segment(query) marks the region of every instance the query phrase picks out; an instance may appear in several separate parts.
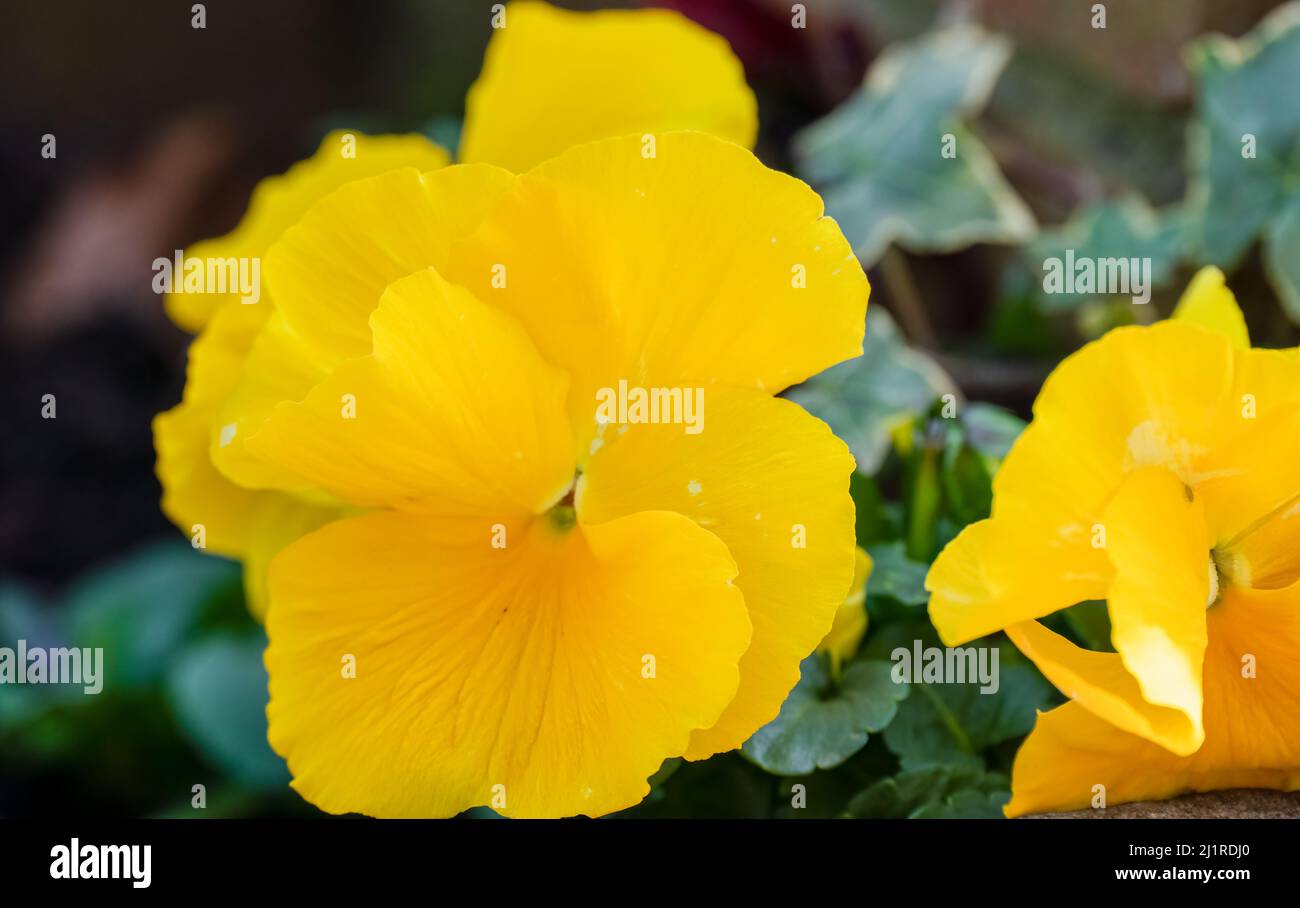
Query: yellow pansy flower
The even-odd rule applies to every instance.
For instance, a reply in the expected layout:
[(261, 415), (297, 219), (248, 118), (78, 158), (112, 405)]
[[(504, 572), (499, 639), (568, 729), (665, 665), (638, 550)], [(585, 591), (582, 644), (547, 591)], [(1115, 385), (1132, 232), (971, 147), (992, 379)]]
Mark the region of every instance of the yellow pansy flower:
[[(657, 10), (573, 13), (533, 2), (507, 5), (502, 27), (493, 33), (482, 74), (469, 93), (461, 159), (524, 170), (578, 142), (630, 133), (693, 128), (751, 147), (757, 131), (756, 105), (738, 61), (722, 39), (673, 12)], [(230, 414), (247, 414), (240, 378), (248, 360), (289, 382), (285, 361), (265, 365), (265, 352), (252, 349), (253, 339), (268, 322), (284, 339), (289, 333), (275, 310), (274, 294), (265, 286), (256, 305), (242, 304), (237, 293), (173, 292), (166, 297), (166, 310), (179, 327), (200, 334), (191, 347), (185, 394), (179, 406), (156, 418), (154, 428), (164, 512), (203, 549), (244, 561), (247, 599), (259, 618), (266, 610), (265, 569), (271, 558), (289, 541), (348, 511), (336, 500), (304, 487), (287, 486), (243, 456), (241, 426)], [(405, 167), (423, 174), (449, 164), (447, 151), (418, 135), (369, 137), (353, 131), (328, 134), (312, 157), (257, 185), (240, 225), (224, 237), (199, 242), (185, 251), (186, 260), (261, 260), (273, 243), (315, 203), (347, 183)], [(310, 386), (332, 363), (307, 362), (278, 398)], [(369, 336), (363, 329), (345, 354), (369, 353)], [(461, 207), (461, 223), (439, 225), (444, 239), (473, 221)]]
[(827, 654), (831, 662), (831, 675), (838, 679), (842, 664), (849, 661), (855, 656), (867, 630), (868, 616), (865, 605), (867, 582), (873, 567), (873, 561), (866, 551), (859, 547), (856, 551), (853, 580), (848, 594), (836, 611), (831, 629), (823, 639), (818, 649)]
[[(1085, 807), (1103, 796), (1107, 804), (1237, 786), (1300, 788), (1300, 470), (1300, 360), (1290, 351), (1250, 349), (1239, 311), (1220, 274), (1209, 269), (1196, 277), (1172, 321), (1114, 330), (1064, 360), (1050, 376), (1035, 403), (1033, 420), (1014, 446), (995, 480), (992, 517), (967, 527), (939, 556), (927, 577), (931, 618), (947, 645), (957, 645), (998, 630), (1005, 632), (1072, 701), (1041, 716), (1015, 761), (1008, 815)], [(1115, 653), (1087, 652), (1036, 620), (1083, 600), (1108, 602)]]
[[(825, 636), (854, 574), (854, 508), (847, 489), (853, 458), (826, 425), (775, 393), (861, 351), (868, 284), (849, 245), (806, 184), (763, 167), (745, 148), (699, 133), (658, 134), (652, 156), (638, 134), (578, 146), (518, 177), (489, 165), (458, 165), (429, 173), (397, 171), (349, 184), (319, 203), (267, 253), (277, 311), (258, 336), (229, 413), (243, 447), (240, 464), (287, 491), (312, 490), (367, 513), (335, 522), (290, 544), (271, 565), (269, 738), (288, 762), (297, 790), (324, 810), (388, 816), (445, 816), (484, 803), (510, 816), (597, 815), (638, 803), (647, 779), (668, 756), (700, 759), (736, 747), (776, 715), (805, 658)], [(623, 383), (642, 388), (701, 389), (700, 432), (683, 425), (598, 419), (600, 393)]]
[[(237, 292), (171, 292), (166, 297), (166, 310), (179, 327), (201, 333), (190, 347), (185, 390), (181, 404), (154, 419), (158, 477), (163, 488), (162, 507), (167, 516), (205, 550), (244, 561), (246, 595), (251, 611), (260, 618), (266, 607), (265, 574), (270, 560), (287, 542), (339, 515), (339, 507), (328, 502), (238, 486), (217, 470), (210, 450), (220, 445), (219, 409), (234, 389), (254, 337), (273, 311), (269, 293), (262, 292), (257, 303), (243, 304)], [(266, 178), (255, 188), (247, 213), (230, 235), (197, 243), (185, 251), (185, 259), (260, 259), (274, 241), (317, 200), (347, 182), (403, 166), (438, 168), (450, 162), (445, 150), (416, 135), (370, 137), (338, 130), (326, 136), (314, 156), (281, 175)]]
[(536, 1), (507, 4), (503, 26), (495, 30), (486, 52), (482, 73), (468, 93), (459, 160), (465, 163), (491, 163), (520, 173), (576, 144), (613, 136), (681, 130), (701, 131), (753, 148), (758, 128), (756, 100), (746, 83), (743, 68), (724, 38), (696, 25), (676, 11), (660, 9), (569, 12)]

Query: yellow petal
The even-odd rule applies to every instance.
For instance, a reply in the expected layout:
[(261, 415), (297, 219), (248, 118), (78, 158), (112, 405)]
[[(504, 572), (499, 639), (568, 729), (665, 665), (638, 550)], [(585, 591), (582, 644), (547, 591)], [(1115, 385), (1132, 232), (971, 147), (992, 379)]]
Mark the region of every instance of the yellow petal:
[(246, 445), (256, 457), (358, 506), (419, 507), (457, 513), (539, 513), (558, 501), (572, 485), (575, 467), (570, 432), (564, 412), (568, 378), (542, 361), (523, 330), (507, 315), (478, 301), (465, 289), (448, 283), (431, 268), (390, 284), (371, 319), (375, 354), (344, 363), (300, 402), (283, 401)]
[(483, 71), (469, 92), (460, 155), (464, 162), (488, 162), (520, 173), (579, 143), (621, 135), (696, 129), (751, 148), (757, 134), (757, 108), (740, 63), (723, 39), (675, 12), (661, 10), (570, 12), (539, 3), (512, 3), (505, 10), (505, 27), (496, 29), (487, 50)]
[(731, 583), (736, 567), (720, 540), (677, 514), (648, 513), (559, 533), (543, 518), (511, 523), (506, 548), (492, 548), (490, 521), (381, 512), (330, 525), (290, 546), (272, 565), (272, 607), (269, 616), (270, 742), (288, 761), (296, 790), (329, 813), (359, 812), (382, 817), (444, 817), (481, 804), (513, 817), (598, 815), (634, 805), (648, 792), (647, 777), (685, 749), (691, 729), (710, 726), (737, 687), (737, 661), (749, 641), (742, 595)]
[(256, 492), (256, 507), (250, 511), (238, 556), (242, 562), (245, 597), (249, 610), (257, 620), (264, 621), (270, 604), (269, 583), (269, 570), (274, 558), (289, 544), (347, 513), (347, 509), (309, 504), (291, 495), (277, 492)]
[(236, 486), (216, 470), (209, 455), (210, 438), (219, 405), (237, 381), (242, 362), (251, 340), (268, 313), (268, 306), (237, 304), (221, 308), (190, 347), (185, 390), (181, 404), (155, 418), (154, 431), (158, 477), (163, 489), (162, 508), (169, 518), (188, 534), (194, 533), (194, 526), (202, 524), (207, 547), (216, 553), (236, 557), (241, 555), (250, 512), (258, 506), (258, 493)]
[(1184, 292), (1172, 315), (1174, 319), (1201, 325), (1225, 335), (1237, 349), (1248, 349), (1250, 345), (1248, 329), (1243, 315), (1233, 293), (1227, 286), (1223, 272), (1215, 266), (1204, 266), (1194, 277)]
[(430, 267), (442, 268), (452, 240), (473, 231), (487, 210), (514, 182), (514, 177), (497, 167), (457, 166), (423, 174), (412, 168), (391, 171), (368, 180), (352, 182), (323, 198), (267, 252), (266, 271), (279, 307), (291, 327), (320, 357), (338, 360), (371, 352), (368, 319), (385, 287), (399, 278)]
[(1234, 378), (1233, 389), (1229, 396), (1227, 415), (1231, 424), (1239, 425), (1251, 419), (1270, 417), (1278, 411), (1294, 409), (1300, 402), (1300, 348), (1281, 350), (1251, 348), (1247, 350), (1239, 350), (1234, 353)]
[(926, 588), (930, 593), (929, 616), (946, 645), (956, 646), (1010, 626), (1042, 616), (1082, 601), (1104, 598), (1112, 570), (1102, 551), (1093, 547), (1091, 529), (1078, 526), (1055, 527), (1049, 524), (994, 517), (969, 525), (947, 545), (934, 562), (926, 578)]
[(1094, 547), (1107, 503), (1128, 474), (1145, 466), (1163, 466), (1191, 485), (1203, 478), (1202, 460), (1222, 443), (1223, 425), (1234, 416), (1234, 350), (1223, 335), (1183, 322), (1164, 322), (1148, 327), (1120, 328), (1065, 359), (1047, 380), (1034, 406), (1034, 420), (1014, 445), (995, 478), (992, 521), (970, 526), (937, 559), (926, 584), (932, 592), (931, 616), (945, 641), (952, 646), (1020, 621), (1037, 618), (1082, 600), (1104, 598), (1109, 569), (1104, 551)]
[(1300, 579), (1300, 546), (1295, 541), (1300, 538), (1300, 500), (1278, 510), (1221, 553), (1216, 551), (1216, 561), (1225, 579), (1260, 589), (1276, 589), (1290, 586)]
[[(1239, 427), (1217, 451), (1198, 462), (1204, 478), (1197, 485), (1197, 493), (1204, 501), (1209, 522), (1217, 544), (1230, 549), (1270, 518), (1300, 500), (1300, 470), (1295, 469), (1300, 456), (1300, 406), (1293, 406), (1263, 417), (1239, 421)], [(1225, 426), (1225, 436), (1232, 427)]]
[(235, 304), (219, 309), (191, 346), (184, 399), (178, 406), (154, 418), (154, 432), (158, 477), (163, 489), (162, 511), (193, 541), (202, 539), (202, 547), (213, 553), (243, 560), (247, 599), (251, 612), (259, 618), (265, 613), (265, 565), (286, 543), (337, 516), (337, 508), (315, 505), (281, 493), (250, 490), (234, 484), (214, 468), (210, 455), (210, 439), (219, 403), (234, 384), (251, 338), (269, 311), (265, 306)]
[(280, 401), (298, 401), (343, 360), (371, 352), (369, 318), (388, 283), (431, 266), (441, 267), (453, 238), (474, 228), (484, 209), (515, 179), (498, 168), (478, 165), (450, 167), (423, 175), (409, 167), (345, 185), (318, 202), (267, 254), (265, 271), (277, 308), (254, 342), (238, 385), (221, 409), (219, 431), (214, 441), (213, 460), (224, 473), (247, 487), (303, 491), (302, 483), (287, 471), (258, 462), (247, 450), (245, 444)]
[(1125, 475), (1143, 466), (1163, 466), (1190, 483), (1196, 479), (1196, 459), (1222, 441), (1223, 424), (1237, 411), (1233, 402), (1234, 352), (1225, 336), (1185, 322), (1165, 321), (1152, 326), (1118, 328), (1066, 358), (1048, 378), (1034, 405), (1034, 422), (1014, 446), (995, 479), (994, 517), (1042, 514), (1044, 506), (1085, 524), (1096, 520)]
[(1048, 712), (1039, 714), (1037, 724), (1018, 752), (1012, 775), (1012, 798), (1003, 810), (1009, 818), (1027, 814), (1088, 808), (1104, 793), (1106, 805), (1171, 798), (1184, 793), (1239, 788), (1259, 788), (1291, 791), (1300, 788), (1300, 766), (1286, 767), (1211, 765), (1195, 756), (1181, 758), (1148, 741), (1114, 727), (1075, 703), (1069, 703)]
[[(357, 132), (340, 130), (329, 133), (313, 156), (292, 166), (286, 173), (265, 178), (254, 189), (245, 215), (231, 233), (219, 238), (202, 241), (185, 250), (185, 258), (262, 257), (273, 242), (315, 202), (344, 183), (400, 167), (432, 170), (446, 166), (450, 158), (444, 149), (420, 135), (386, 135), (371, 137)], [(168, 293), (164, 305), (176, 325), (197, 333), (220, 307), (239, 301), (238, 293)]]
[(1096, 795), (1095, 785), (1104, 787), (1107, 804), (1171, 797), (1184, 792), (1236, 788), (1300, 789), (1300, 585), (1282, 591), (1226, 590), (1222, 601), (1208, 611), (1209, 643), (1205, 658), (1204, 744), (1193, 754), (1181, 757), (1142, 738), (1116, 728), (1074, 702), (1039, 716), (1037, 725), (1018, 753), (1012, 776), (1013, 796), (1005, 811), (1010, 815), (1088, 807)]
[(869, 284), (836, 223), (823, 215), (822, 200), (802, 182), (766, 168), (742, 148), (699, 133), (660, 134), (653, 157), (643, 157), (641, 140), (633, 136), (579, 146), (522, 176), (453, 259), (447, 277), (520, 319), (546, 358), (575, 379), (570, 411), (582, 450), (594, 434), (595, 392), (624, 380), (635, 386), (705, 385), (717, 382), (774, 393), (860, 351)]
[(741, 687), (716, 726), (694, 734), (687, 759), (699, 759), (737, 747), (774, 716), (799, 677), (799, 664), (827, 634), (854, 572), (854, 508), (847, 489), (854, 462), (845, 445), (824, 425), (790, 402), (756, 392), (715, 386), (705, 389), (704, 430), (688, 435), (682, 425), (644, 424), (609, 428), (578, 485), (578, 517), (589, 525), (646, 510), (669, 510), (684, 514), (722, 539), (741, 569), (737, 579), (753, 624), (753, 642), (741, 662)]
[(1185, 755), (1194, 751), (1202, 744), (1203, 736), (1199, 714), (1193, 719), (1181, 710), (1157, 706), (1146, 700), (1136, 679), (1125, 669), (1119, 654), (1086, 651), (1034, 620), (1007, 627), (1007, 634), (1019, 649), (1032, 660), (1048, 679), (1069, 698), (1116, 727), (1154, 742), (1171, 751)]
[(1116, 570), (1108, 598), (1113, 644), (1127, 670), (1135, 677), (1148, 702), (1184, 712), (1196, 731), (1179, 749), (1184, 752), (1201, 738), (1202, 668), (1206, 644), (1206, 608), (1210, 601), (1211, 573), (1215, 571), (1210, 559), (1210, 544), (1201, 501), (1189, 500), (1190, 490), (1172, 473), (1159, 467), (1147, 467), (1134, 472), (1116, 493), (1104, 515), (1107, 538), (1107, 552)]
[(1237, 406), (1224, 421), (1219, 442), (1212, 451), (1198, 460), (1197, 494), (1204, 499), (1208, 521), (1225, 566), (1238, 562), (1233, 573), (1245, 585), (1275, 587), (1290, 585), (1300, 571), (1300, 560), (1293, 534), (1286, 532), (1300, 505), (1300, 473), (1295, 466), (1300, 456), (1300, 360), (1286, 351), (1262, 350), (1238, 351), (1232, 400)]
[(250, 511), (257, 506), (257, 493), (236, 486), (216, 471), (209, 454), (210, 434), (220, 402), (238, 380), (239, 369), (251, 340), (270, 309), (261, 305), (234, 304), (221, 309), (190, 347), (184, 398), (176, 407), (155, 417), (153, 428), (157, 457), (156, 472), (163, 491), (162, 510), (188, 536), (202, 530), (206, 547), (215, 553), (237, 558), (242, 551), (242, 539)]
[(832, 673), (838, 677), (839, 666), (854, 657), (867, 630), (868, 618), (865, 602), (867, 580), (874, 564), (869, 554), (860, 547), (856, 549), (854, 574), (849, 593), (836, 611), (831, 628), (818, 646), (818, 650), (829, 654), (832, 664)]

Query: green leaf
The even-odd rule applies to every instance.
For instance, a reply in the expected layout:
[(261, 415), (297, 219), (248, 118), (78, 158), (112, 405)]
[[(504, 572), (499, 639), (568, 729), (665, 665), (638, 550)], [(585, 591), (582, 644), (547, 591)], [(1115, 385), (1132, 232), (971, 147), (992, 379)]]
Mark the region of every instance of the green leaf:
[(441, 146), (449, 152), (453, 159), (457, 157), (463, 130), (463, 123), (459, 117), (443, 114), (434, 117), (424, 123), (420, 131), (428, 138)]
[(774, 778), (734, 753), (720, 754), (706, 761), (686, 762), (655, 790), (659, 796), (650, 797), (633, 807), (613, 815), (617, 817), (640, 818), (768, 818), (772, 814)]
[(915, 818), (935, 819), (1002, 818), (1002, 805), (1010, 799), (1009, 782), (1004, 775), (970, 767), (943, 766), (902, 772), (895, 776), (878, 781), (854, 797), (849, 803), (848, 809), (851, 816), (859, 818)]
[(894, 683), (890, 675), (891, 666), (885, 662), (857, 661), (847, 667), (838, 683), (831, 682), (824, 658), (815, 653), (802, 662), (800, 681), (788, 696), (777, 718), (756, 732), (742, 747), (743, 755), (771, 773), (788, 776), (806, 775), (816, 769), (828, 769), (840, 765), (866, 744), (869, 735), (886, 727), (894, 717), (899, 703), (907, 697), (907, 685)]
[(1111, 627), (1107, 603), (1103, 600), (1094, 600), (1075, 604), (1059, 613), (1065, 625), (1079, 640), (1086, 649), (1099, 652), (1115, 652), (1111, 640)]
[(955, 443), (945, 448), (942, 473), (942, 484), (946, 508), (950, 515), (961, 524), (965, 525), (988, 517), (991, 511), (993, 470), (988, 461), (972, 447), (963, 443), (958, 435)]
[(252, 786), (279, 788), (289, 783), (289, 774), (283, 760), (271, 749), (267, 741), (268, 678), (262, 659), (266, 639), (260, 635), (248, 637), (219, 635), (185, 649), (168, 675), (165, 688), (181, 728), (210, 762), (234, 780)]
[[(1044, 232), (1023, 251), (1025, 265), (1037, 278), (1038, 300), (1047, 312), (1060, 312), (1075, 309), (1081, 304), (1102, 294), (1096, 293), (1046, 292), (1044, 285), (1048, 260), (1054, 259), (1064, 265), (1068, 251), (1073, 250), (1074, 260), (1149, 259), (1151, 264), (1149, 289), (1168, 284), (1184, 251), (1186, 227), (1181, 209), (1155, 212), (1140, 196), (1126, 196), (1080, 209), (1065, 225)], [(1127, 296), (1123, 301), (1132, 305)]]
[[(1202, 260), (1229, 269), (1235, 266), (1265, 228), (1300, 191), (1300, 93), (1293, 88), (1300, 84), (1300, 4), (1290, 3), (1275, 10), (1245, 37), (1235, 40), (1219, 35), (1207, 36), (1189, 47), (1186, 56), (1197, 83), (1197, 116), (1189, 132), (1191, 179), (1188, 194), (1196, 244)], [(1246, 136), (1254, 136), (1254, 157), (1242, 156)]]
[(972, 403), (963, 406), (958, 419), (931, 420), (930, 430), (941, 433), (943, 449), (940, 475), (945, 515), (960, 527), (988, 517), (991, 510), (993, 478), (1010, 448), (1025, 426), (1024, 422), (1006, 410), (988, 404)]
[(870, 596), (888, 596), (908, 606), (924, 605), (930, 596), (923, 586), (929, 565), (908, 559), (903, 542), (899, 541), (870, 546), (867, 550), (873, 561), (873, 566), (866, 590)]
[[(1132, 57), (1118, 42), (1075, 42), (1086, 47), (1086, 59), (1062, 52), (1049, 41), (1018, 43), (987, 107), (987, 118), (998, 125), (999, 137), (1015, 146), (1021, 159), (1035, 162), (1050, 174), (1045, 202), (1086, 197), (1095, 192), (1098, 185), (1128, 187), (1153, 200), (1170, 201), (1183, 196), (1185, 175), (1180, 163), (1185, 156), (1186, 126), (1184, 113), (1158, 97), (1129, 91), (1097, 57), (1107, 49)], [(1131, 27), (1136, 9), (1125, 10), (1125, 28)], [(1057, 30), (1058, 38), (1073, 40), (1072, 29)], [(1069, 13), (1056, 21), (1071, 24), (1077, 20)]]
[(983, 767), (982, 751), (1007, 740), (1027, 734), (1034, 725), (1036, 710), (1046, 707), (1051, 697), (1050, 687), (1034, 669), (1022, 664), (1008, 665), (1001, 659), (998, 674), (998, 690), (994, 693), (980, 693), (980, 683), (912, 684), (913, 690), (884, 734), (885, 743), (899, 758), (904, 770), (946, 765)]
[(1300, 325), (1300, 194), (1297, 194), (1279, 216), (1269, 225), (1265, 239), (1263, 260), (1266, 272), (1290, 319)]
[(240, 583), (237, 564), (203, 554), (182, 542), (152, 545), (78, 582), (65, 600), (70, 640), (83, 647), (104, 647), (105, 686), (140, 687), (159, 680), (182, 643), (193, 631), (206, 605)]
[(1000, 463), (1006, 456), (1012, 446), (1026, 426), (1025, 421), (1009, 411), (994, 405), (978, 402), (965, 404), (961, 418), (967, 443), (982, 455)]
[[(836, 110), (795, 137), (794, 150), (800, 174), (821, 191), (828, 209), (852, 243), (865, 267), (874, 264), (892, 242), (916, 252), (950, 252), (979, 242), (1018, 243), (1028, 240), (1036, 229), (1031, 213), (1002, 176), (989, 151), (961, 122), (982, 109), (1010, 53), (1009, 41), (970, 25), (931, 33), (916, 40), (888, 48), (873, 65), (861, 90)], [(944, 136), (955, 139), (955, 155), (943, 156)]]
[(831, 770), (818, 770), (806, 775), (781, 778), (775, 781), (775, 817), (785, 819), (831, 819), (844, 816), (848, 802), (855, 795), (876, 781), (897, 772), (897, 760), (877, 736), (869, 740), (866, 746), (844, 763)]
[(858, 544), (865, 547), (896, 534), (894, 524), (878, 485), (873, 478), (856, 471), (850, 476), (850, 493), (854, 502), (856, 519), (855, 533)]
[(926, 355), (905, 345), (889, 315), (883, 308), (876, 306), (868, 311), (863, 355), (828, 369), (788, 393), (788, 397), (828, 424), (850, 446), (860, 472), (871, 476), (878, 470), (890, 448), (892, 431), (901, 424), (913, 419), (944, 394), (956, 394), (956, 388), (950, 377)]
[(945, 441), (949, 428), (939, 420), (922, 420), (913, 426), (913, 438), (905, 457), (902, 500), (905, 518), (905, 551), (909, 558), (919, 562), (931, 562), (938, 553), (937, 534), (943, 500), (941, 468)]
[(63, 645), (64, 636), (55, 613), (44, 606), (34, 593), (24, 586), (14, 583), (4, 583), (0, 588), (0, 641), (4, 641), (2, 645), (12, 646), (19, 639), (26, 640), (31, 646), (52, 646)]
[[(25, 641), (29, 647), (51, 647), (68, 645), (56, 613), (44, 606), (30, 590), (17, 584), (7, 583), (0, 587), (0, 646), (15, 648), (19, 640)], [(6, 685), (0, 697), (0, 732), (21, 726), (39, 716), (45, 707), (61, 701), (74, 700), (82, 696), (84, 687), (76, 685), (16, 685)]]

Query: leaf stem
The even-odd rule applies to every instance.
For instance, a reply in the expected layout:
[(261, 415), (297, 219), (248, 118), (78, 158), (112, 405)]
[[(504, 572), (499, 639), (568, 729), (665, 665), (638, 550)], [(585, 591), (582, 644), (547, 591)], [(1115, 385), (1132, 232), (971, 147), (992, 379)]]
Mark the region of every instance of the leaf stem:
[(974, 755), (976, 751), (973, 743), (945, 703), (933, 692), (929, 689), (929, 685), (923, 683), (912, 687), (920, 687), (924, 694), (931, 702), (944, 725), (952, 736), (963, 753)]
[(928, 313), (917, 288), (905, 255), (894, 245), (889, 245), (881, 259), (880, 266), (887, 292), (894, 311), (908, 338), (912, 343), (933, 349), (937, 344), (937, 338), (929, 319)]

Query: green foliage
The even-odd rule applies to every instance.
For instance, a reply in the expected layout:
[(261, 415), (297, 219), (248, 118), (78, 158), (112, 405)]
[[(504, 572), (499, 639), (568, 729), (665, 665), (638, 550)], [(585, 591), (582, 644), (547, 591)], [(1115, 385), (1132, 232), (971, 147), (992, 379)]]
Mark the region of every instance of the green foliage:
[[(1090, 64), (1096, 61), (1062, 54), (1055, 48), (1031, 42), (1018, 43), (989, 103), (986, 112), (1018, 147), (1050, 167), (1054, 179), (1065, 182), (1067, 191), (1091, 197), (1103, 186), (1115, 186), (1162, 203), (1181, 198), (1184, 183), (1181, 168), (1170, 164), (1184, 158), (1186, 124), (1177, 110), (1155, 98), (1126, 91), (1108, 71)], [(1124, 44), (1111, 44), (1116, 51), (1124, 52)], [(1096, 43), (1090, 43), (1089, 51), (1100, 49)]]
[(885, 596), (909, 606), (924, 605), (929, 598), (923, 584), (929, 567), (927, 563), (913, 561), (907, 557), (904, 544), (901, 540), (871, 546), (867, 549), (874, 563), (869, 582), (869, 594), (874, 597)]
[(1188, 48), (1187, 62), (1197, 81), (1197, 116), (1191, 127), (1189, 205), (1194, 215), (1195, 242), (1200, 259), (1227, 269), (1234, 268), (1257, 239), (1263, 237), (1267, 272), (1292, 320), (1300, 323), (1300, 274), (1295, 263), (1300, 254), (1300, 95), (1293, 88), (1300, 84), (1300, 4), (1291, 3), (1277, 9), (1242, 40), (1209, 35)]
[(1081, 646), (1087, 649), (1100, 652), (1114, 652), (1111, 640), (1111, 628), (1107, 603), (1103, 601), (1090, 601), (1077, 604), (1061, 612), (1062, 630), (1075, 637)]
[(914, 252), (953, 251), (979, 242), (1022, 243), (1035, 233), (1033, 216), (1002, 176), (991, 154), (963, 121), (983, 108), (1010, 52), (1007, 40), (970, 26), (932, 33), (886, 50), (872, 67), (861, 90), (841, 107), (797, 136), (794, 147), (799, 173), (823, 194), (829, 213), (837, 219), (864, 265), (873, 265), (893, 241)]
[(281, 788), (288, 784), (289, 775), (283, 760), (272, 751), (267, 741), (266, 709), (268, 680), (262, 657), (267, 642), (262, 634), (241, 636), (223, 634), (200, 641), (180, 652), (168, 675), (165, 689), (178, 722), (203, 755), (235, 782), (249, 786)]
[(1293, 322), (1300, 323), (1300, 190), (1271, 222), (1266, 232), (1263, 259), (1266, 272), (1277, 291), (1287, 313)]
[(76, 583), (68, 594), (63, 607), (70, 639), (84, 647), (102, 647), (106, 654), (105, 685), (137, 687), (158, 683), (183, 640), (194, 631), (205, 608), (221, 596), (238, 596), (239, 568), (231, 562), (202, 555), (187, 545), (172, 542), (151, 546)]
[(1024, 421), (1005, 409), (985, 403), (973, 402), (964, 407), (960, 417), (967, 445), (980, 454), (992, 473), (1006, 456), (1026, 425)]
[[(66, 635), (55, 616), (50, 613), (30, 590), (15, 584), (0, 585), (0, 645), (13, 646), (18, 640), (25, 640), (30, 646), (62, 646)], [(18, 729), (35, 720), (44, 709), (60, 701), (78, 696), (76, 689), (58, 685), (6, 687), (0, 697), (0, 742), (7, 729)]]
[[(7, 685), (0, 692), (0, 774), (40, 778), (43, 799), (64, 799), (74, 813), (97, 809), (184, 817), (306, 813), (306, 805), (287, 787), (288, 771), (266, 742), (266, 675), (261, 659), (266, 640), (245, 609), (238, 565), (195, 551), (185, 542), (169, 541), (138, 550), (119, 561), (76, 580), (62, 599), (45, 603), (20, 586), (0, 586), (0, 640), (6, 646), (21, 638), (34, 646), (103, 647), (103, 691), (89, 696), (77, 685)], [(207, 807), (200, 813), (191, 804), (193, 784), (207, 787)]]
[(913, 694), (900, 707), (896, 718), (884, 732), (885, 743), (898, 757), (905, 770), (951, 765), (982, 768), (987, 751), (1006, 740), (1024, 736), (1032, 729), (1036, 710), (1047, 707), (1051, 699), (1050, 688), (1038, 673), (1028, 665), (1001, 665), (998, 691), (992, 694), (982, 693), (977, 683), (913, 684)]
[(870, 307), (868, 313), (863, 355), (830, 368), (789, 392), (790, 398), (824, 421), (850, 446), (860, 472), (870, 475), (878, 470), (889, 450), (892, 432), (928, 408), (937, 397), (957, 391), (950, 378), (929, 358), (905, 344), (888, 312), (880, 307)]
[(905, 432), (896, 433), (903, 470), (904, 533), (905, 551), (910, 559), (928, 564), (950, 537), (945, 527), (959, 527), (989, 516), (992, 500), (992, 478), (1025, 423), (1007, 411), (984, 404), (960, 404), (954, 399), (936, 403), (927, 413), (916, 418)]
[(957, 766), (937, 766), (931, 768), (901, 772), (895, 776), (879, 780), (853, 798), (848, 805), (848, 814), (854, 817), (882, 819), (901, 818), (980, 819), (1002, 817), (1001, 809), (1010, 796), (1008, 779), (1000, 773), (989, 773), (977, 768)]
[[(1068, 250), (1073, 250), (1075, 259), (1149, 259), (1151, 263), (1151, 283), (1157, 287), (1167, 285), (1184, 253), (1186, 224), (1180, 208), (1157, 212), (1141, 197), (1129, 195), (1087, 206), (1077, 211), (1065, 225), (1043, 232), (1023, 250), (1023, 259), (1028, 270), (1035, 275), (1039, 304), (1048, 312), (1071, 311), (1090, 299), (1091, 295), (1075, 292), (1043, 293), (1044, 262), (1052, 258), (1064, 260)], [(1121, 298), (1125, 304), (1132, 305), (1128, 298)]]
[(777, 798), (777, 779), (752, 763), (733, 753), (719, 755), (705, 761), (682, 763), (662, 785), (655, 788), (653, 796), (617, 816), (645, 818), (702, 818), (719, 817), (742, 818), (766, 818), (772, 816)]
[(893, 683), (888, 662), (860, 661), (852, 663), (838, 680), (832, 679), (824, 658), (813, 654), (801, 664), (801, 679), (787, 698), (777, 718), (754, 734), (743, 746), (742, 754), (773, 774), (796, 776), (839, 766), (867, 743), (869, 733), (878, 732), (893, 720), (899, 702), (908, 697), (907, 685)]

